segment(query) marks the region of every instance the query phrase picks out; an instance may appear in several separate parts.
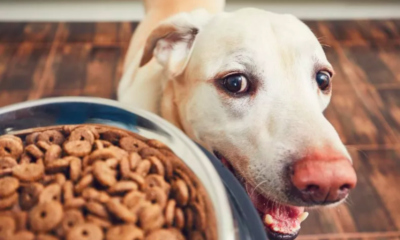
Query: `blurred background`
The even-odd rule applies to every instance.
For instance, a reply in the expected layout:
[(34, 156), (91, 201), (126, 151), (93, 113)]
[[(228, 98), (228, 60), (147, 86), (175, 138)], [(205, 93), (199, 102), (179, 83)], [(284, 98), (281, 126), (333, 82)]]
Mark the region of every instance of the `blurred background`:
[[(304, 20), (322, 42), (328, 57), (336, 71), (332, 101), (325, 114), (336, 129), (353, 156), (358, 174), (359, 183), (347, 203), (335, 208), (311, 211), (310, 217), (303, 225), (300, 239), (336, 239), (391, 240), (400, 239), (400, 51), (400, 1), (358, 0), (341, 1), (325, 0), (305, 1), (276, 0), (228, 0), (226, 10), (231, 11), (244, 7), (255, 7), (281, 13), (291, 13)], [(55, 96), (92, 96), (115, 98), (115, 90), (121, 75), (123, 58), (131, 36), (143, 15), (143, 9), (140, 1), (128, 0), (107, 1), (97, 0), (64, 0), (38, 1), (0, 0), (0, 107), (17, 102)]]

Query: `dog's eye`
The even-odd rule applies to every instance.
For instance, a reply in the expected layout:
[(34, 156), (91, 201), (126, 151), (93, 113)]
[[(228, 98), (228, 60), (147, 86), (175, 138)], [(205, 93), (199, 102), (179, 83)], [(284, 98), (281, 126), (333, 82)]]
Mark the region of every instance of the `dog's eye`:
[(222, 84), (225, 89), (230, 92), (238, 94), (239, 93), (243, 93), (247, 91), (249, 87), (248, 81), (245, 76), (244, 76), (240, 74), (235, 74), (228, 76), (223, 79), (222, 80)]
[(316, 80), (318, 85), (321, 90), (326, 90), (330, 87), (331, 75), (329, 72), (325, 71), (319, 71), (316, 76)]

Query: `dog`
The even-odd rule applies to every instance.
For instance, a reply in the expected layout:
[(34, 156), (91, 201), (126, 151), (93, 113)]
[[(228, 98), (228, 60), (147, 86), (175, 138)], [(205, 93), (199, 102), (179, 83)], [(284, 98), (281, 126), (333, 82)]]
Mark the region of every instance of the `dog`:
[(118, 90), (118, 101), (158, 114), (185, 132), (188, 136), (211, 152), (227, 166), (242, 183), (261, 216), (270, 239), (294, 239), (299, 232), (300, 224), (308, 215), (304, 208), (332, 206), (342, 203), (356, 184), (357, 179), (350, 156), (335, 130), (322, 113), (330, 102), (334, 71), (317, 39), (309, 28), (297, 18), (288, 14), (277, 14), (258, 9), (248, 8), (229, 13), (223, 11), (225, 0), (144, 0), (146, 16), (133, 35), (125, 60), (123, 74)]

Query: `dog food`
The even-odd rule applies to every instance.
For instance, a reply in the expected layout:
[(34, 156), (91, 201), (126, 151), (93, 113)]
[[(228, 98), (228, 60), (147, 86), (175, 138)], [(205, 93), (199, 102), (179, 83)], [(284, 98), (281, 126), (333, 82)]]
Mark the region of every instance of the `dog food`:
[(120, 129), (98, 125), (67, 125), (26, 130), (10, 135), (0, 136), (0, 240), (143, 240), (189, 240), (216, 239), (216, 221), (209, 198), (199, 180), (179, 158), (166, 146), (159, 141), (146, 139), (136, 134)]

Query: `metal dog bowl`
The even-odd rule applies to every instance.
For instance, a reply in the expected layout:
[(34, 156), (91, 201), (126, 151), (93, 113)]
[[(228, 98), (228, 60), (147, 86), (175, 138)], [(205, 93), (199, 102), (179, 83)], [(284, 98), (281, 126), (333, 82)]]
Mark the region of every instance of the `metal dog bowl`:
[(138, 109), (130, 108), (115, 101), (97, 98), (75, 97), (62, 97), (31, 101), (0, 108), (0, 135), (29, 128), (57, 125), (70, 124), (97, 123), (119, 127), (142, 135), (148, 138), (160, 140), (169, 146), (192, 170), (201, 180), (209, 194), (216, 212), (218, 235), (220, 240), (260, 240), (267, 239), (262, 223), (258, 214), (245, 191), (233, 175), (211, 154), (192, 141), (178, 129), (163, 119), (151, 113)]

